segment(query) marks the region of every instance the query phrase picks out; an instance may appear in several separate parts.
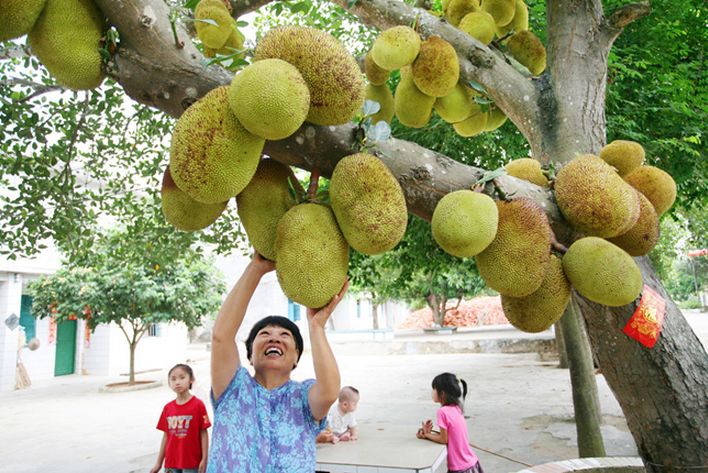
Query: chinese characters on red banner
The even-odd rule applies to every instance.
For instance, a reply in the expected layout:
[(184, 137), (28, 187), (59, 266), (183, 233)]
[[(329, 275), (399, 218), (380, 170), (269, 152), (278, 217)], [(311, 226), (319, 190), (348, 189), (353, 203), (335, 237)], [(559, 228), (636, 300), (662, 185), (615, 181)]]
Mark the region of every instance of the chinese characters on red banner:
[(656, 344), (660, 334), (665, 314), (666, 302), (660, 295), (648, 286), (644, 285), (642, 297), (636, 311), (626, 325), (623, 331), (630, 337), (636, 340), (646, 347), (651, 348)]

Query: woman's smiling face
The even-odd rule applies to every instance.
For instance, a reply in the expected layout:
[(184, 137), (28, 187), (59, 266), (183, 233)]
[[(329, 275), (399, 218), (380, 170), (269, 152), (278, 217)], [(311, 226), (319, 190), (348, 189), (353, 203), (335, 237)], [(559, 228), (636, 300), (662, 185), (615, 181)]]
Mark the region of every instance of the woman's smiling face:
[(283, 369), (292, 370), (296, 366), (298, 358), (298, 353), (293, 335), (290, 331), (282, 327), (274, 325), (268, 325), (260, 330), (257, 334), (253, 342), (251, 362), (256, 370), (265, 369)]

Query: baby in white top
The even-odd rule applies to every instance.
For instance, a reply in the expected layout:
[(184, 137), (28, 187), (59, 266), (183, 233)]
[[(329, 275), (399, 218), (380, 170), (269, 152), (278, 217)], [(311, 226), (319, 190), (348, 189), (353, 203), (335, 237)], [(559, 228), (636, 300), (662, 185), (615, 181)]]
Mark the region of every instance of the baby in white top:
[(331, 443), (335, 444), (341, 441), (357, 440), (358, 436), (354, 412), (357, 408), (360, 396), (358, 390), (350, 386), (346, 386), (341, 389), (337, 403), (331, 407), (327, 417), (327, 428), (317, 436), (317, 442), (322, 443)]

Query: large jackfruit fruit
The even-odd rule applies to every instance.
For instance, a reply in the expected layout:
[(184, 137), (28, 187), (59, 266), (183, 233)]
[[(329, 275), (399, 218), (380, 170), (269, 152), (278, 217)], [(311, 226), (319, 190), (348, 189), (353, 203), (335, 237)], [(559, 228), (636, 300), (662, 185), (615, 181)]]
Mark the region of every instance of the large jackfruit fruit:
[(529, 24), (528, 8), (523, 0), (515, 0), (515, 11), (514, 16), (511, 22), (504, 26), (497, 26), (496, 30), (497, 36), (502, 37), (513, 31), (514, 32), (518, 32), (528, 30)]
[(645, 255), (651, 251), (657, 243), (659, 238), (659, 223), (658, 216), (651, 202), (642, 194), (636, 190), (640, 203), (640, 212), (639, 217), (636, 223), (630, 230), (623, 234), (607, 240), (616, 245), (624, 250), (632, 256), (641, 256)]
[(503, 125), (507, 120), (507, 116), (501, 109), (497, 107), (493, 107), (486, 112), (487, 118), (485, 126), (483, 131), (493, 131), (497, 129)]
[(584, 155), (576, 158), (562, 168), (556, 177), (554, 187), (556, 199), (560, 210), (571, 225), (579, 231), (588, 235), (604, 237), (611, 237), (623, 234), (635, 224), (639, 216), (639, 199), (635, 192), (622, 180), (612, 167), (595, 155)]
[(421, 44), (420, 52), (411, 67), (414, 82), (420, 91), (429, 96), (440, 97), (447, 95), (457, 84), (459, 77), (459, 63), (456, 51), (448, 42), (437, 36), (431, 36)]
[(204, 204), (193, 199), (177, 187), (172, 178), (168, 166), (163, 176), (161, 192), (161, 203), (162, 211), (167, 221), (179, 230), (186, 231), (193, 231), (200, 230), (209, 226), (221, 215), (229, 202), (225, 202), (210, 204)]
[(469, 117), (462, 121), (453, 124), (453, 128), (458, 135), (465, 137), (470, 137), (478, 135), (484, 131), (488, 118), (488, 114), (482, 111), (480, 107), (476, 104), (472, 104), (472, 111)]
[(571, 291), (571, 286), (563, 271), (560, 259), (552, 254), (547, 272), (540, 287), (530, 295), (518, 298), (502, 295), (501, 299), (504, 315), (514, 327), (525, 332), (536, 333), (549, 329), (553, 324), (561, 318), (570, 299)]
[(242, 191), (252, 178), (258, 165), (265, 140), (247, 131), (239, 122), (230, 110), (228, 103), (228, 86), (223, 86), (212, 90), (185, 111), (177, 122), (173, 132), (170, 153), (170, 171), (177, 186), (193, 198), (204, 203), (222, 203)]
[(349, 247), (337, 224), (335, 217), (329, 206), (313, 203), (304, 203), (292, 207), (278, 222), (276, 238), (276, 253), (275, 264), (277, 277), (283, 291), (289, 299), (312, 308), (324, 307), (340, 291), (346, 281), (349, 259)]
[(480, 11), (481, 12), (473, 12), (469, 13), (463, 17), (458, 26), (458, 28), (466, 33), (470, 36), (478, 40), (484, 44), (489, 44), (494, 39), (495, 31), (496, 31), (494, 19), (489, 13)]
[(48, 0), (45, 7), (28, 36), (28, 42), (33, 52), (56, 80), (61, 84), (76, 90), (86, 90), (98, 87), (104, 78), (102, 67), (102, 58), (99, 52), (99, 44), (105, 23), (101, 12), (91, 0)]
[(272, 58), (281, 59), (293, 65), (299, 70), (308, 86), (310, 94), (310, 109), (306, 121), (319, 125), (338, 125), (348, 122), (360, 109), (364, 102), (365, 84), (357, 62), (338, 40), (328, 33), (316, 29), (292, 26), (284, 26), (269, 31), (259, 42), (255, 52), (254, 61)]
[(574, 288), (584, 297), (594, 302), (609, 306), (622, 306), (630, 303), (638, 297), (644, 284), (640, 270), (630, 255), (615, 245), (601, 238), (593, 237), (586, 237), (578, 240), (571, 245), (562, 260), (563, 270)]
[(436, 99), (420, 91), (415, 84), (409, 66), (401, 70), (401, 77), (394, 96), (394, 104), (395, 114), (401, 124), (414, 128), (423, 128), (428, 122), (432, 113), (432, 109)]
[(546, 69), (546, 49), (538, 38), (531, 31), (525, 30), (516, 33), (507, 40), (506, 45), (507, 49), (514, 59), (524, 66), (534, 75), (539, 75)]
[(292, 135), (303, 123), (309, 112), (310, 96), (307, 84), (298, 70), (292, 65), (280, 59), (266, 59), (251, 64), (233, 78), (229, 91), (229, 103), (231, 110), (240, 122), (249, 132), (269, 140), (280, 140)]
[(198, 37), (205, 47), (210, 49), (217, 50), (223, 47), (232, 33), (232, 27), (233, 19), (224, 2), (220, 0), (201, 0), (194, 10), (195, 28)]
[(462, 121), (469, 117), (475, 110), (472, 100), (473, 94), (470, 88), (459, 82), (452, 91), (446, 95), (437, 99), (434, 104), (434, 109), (442, 119), (448, 123), (454, 123)]
[(451, 0), (446, 11), (446, 17), (449, 23), (454, 26), (458, 27), (463, 18), (470, 13), (480, 11), (480, 5), (478, 0)]
[(379, 67), (385, 70), (395, 70), (411, 64), (415, 60), (419, 53), (421, 44), (420, 38), (417, 32), (408, 26), (395, 26), (384, 31), (379, 35), (372, 46), (371, 51), (372, 58)]
[(251, 244), (258, 253), (270, 260), (276, 260), (275, 242), (277, 226), (280, 219), (296, 202), (290, 192), (289, 183), (290, 173), (288, 167), (272, 159), (263, 159), (259, 164), (255, 174), (250, 182), (236, 197), (239, 217)]
[(645, 157), (645, 152), (642, 146), (638, 143), (632, 141), (616, 140), (602, 148), (599, 155), (602, 159), (615, 168), (620, 175), (624, 176), (631, 172), (643, 164)]
[(366, 99), (379, 103), (380, 107), (379, 111), (371, 117), (373, 125), (380, 121), (384, 121), (390, 123), (394, 115), (394, 98), (392, 93), (388, 86), (385, 84), (377, 86), (369, 83), (366, 90)]
[(516, 9), (516, 0), (482, 0), (481, 10), (488, 13), (494, 18), (496, 26), (504, 26), (509, 24), (513, 19)]
[(392, 249), (402, 239), (407, 223), (407, 209), (403, 192), (398, 182), (385, 165), (377, 157), (364, 153), (358, 153), (341, 159), (337, 164), (332, 174), (329, 191), (332, 207), (340, 228), (350, 246), (362, 253), (370, 255), (378, 254)]
[(372, 57), (371, 50), (365, 55), (364, 65), (365, 73), (369, 83), (376, 86), (383, 85), (387, 82), (391, 71), (383, 69), (376, 64)]
[(548, 187), (549, 183), (548, 180), (542, 171), (540, 162), (531, 158), (521, 158), (512, 161), (505, 166), (507, 174), (533, 183), (540, 186)]
[(641, 166), (636, 169), (624, 177), (625, 181), (643, 194), (651, 202), (659, 216), (668, 210), (674, 204), (676, 197), (676, 185), (671, 175), (656, 167), (652, 166)]
[(45, 6), (47, 0), (0, 0), (0, 11), (2, 11), (2, 15), (0, 15), (0, 41), (4, 41), (22, 36), (29, 33)]
[(476, 256), (477, 267), (486, 285), (504, 295), (515, 297), (524, 297), (534, 292), (541, 286), (548, 267), (550, 257), (551, 229), (544, 211), (529, 198), (518, 198), (510, 201), (497, 201), (499, 216), (498, 227), (496, 237), (488, 247)]
[(468, 190), (458, 190), (445, 195), (436, 205), (431, 221), (431, 229), (434, 239), (442, 249), (453, 256), (462, 257), (469, 257), (477, 255), (487, 247), (494, 239), (497, 233), (498, 215), (497, 207), (493, 199), (486, 195)]

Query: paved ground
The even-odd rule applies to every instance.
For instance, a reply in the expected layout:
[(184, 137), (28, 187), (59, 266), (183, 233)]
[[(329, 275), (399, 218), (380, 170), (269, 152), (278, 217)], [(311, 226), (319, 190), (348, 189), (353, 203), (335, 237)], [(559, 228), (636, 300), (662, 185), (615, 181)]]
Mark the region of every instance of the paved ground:
[[(487, 473), (515, 472), (528, 465), (577, 457), (568, 371), (557, 368), (555, 362), (541, 361), (535, 354), (443, 354), (374, 356), (346, 354), (352, 350), (342, 350), (338, 357), (344, 383), (359, 387), (362, 395), (358, 417), (361, 423), (387, 422), (409, 425), (412, 436), (420, 420), (434, 417), (436, 406), (430, 399), (430, 382), (433, 376), (444, 371), (453, 371), (470, 382), (471, 391), (466, 404), (471, 442), (475, 445)], [(61, 473), (106, 472), (114, 473), (147, 472), (155, 459), (161, 435), (154, 427), (162, 407), (174, 394), (166, 387), (123, 393), (99, 393), (99, 388), (120, 379), (72, 375), (34, 384), (29, 390), (0, 393), (0, 444), (3, 449), (0, 472), (26, 473), (53, 472)], [(633, 456), (637, 452), (619, 407), (601, 375), (597, 376), (604, 422), (602, 427), (608, 455)], [(193, 392), (204, 400), (208, 399), (208, 354), (204, 345), (193, 345), (189, 352), (198, 378)], [(708, 314), (692, 314), (689, 319), (704, 344), (708, 344)], [(293, 378), (300, 379), (312, 376), (311, 361), (306, 353)], [(138, 379), (166, 379), (165, 371), (142, 374)]]

